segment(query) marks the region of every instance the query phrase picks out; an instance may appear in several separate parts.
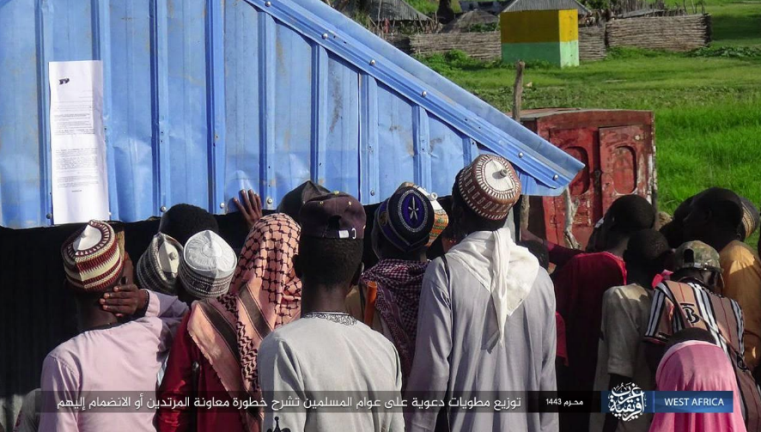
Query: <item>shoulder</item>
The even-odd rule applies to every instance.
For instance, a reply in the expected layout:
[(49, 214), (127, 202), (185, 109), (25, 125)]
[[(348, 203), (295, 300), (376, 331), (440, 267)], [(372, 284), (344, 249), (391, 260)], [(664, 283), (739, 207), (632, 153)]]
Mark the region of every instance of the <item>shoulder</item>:
[(259, 362), (264, 364), (268, 359), (274, 359), (279, 353), (287, 353), (287, 356), (292, 357), (293, 351), (291, 348), (292, 341), (291, 332), (288, 327), (296, 325), (299, 320), (295, 321), (280, 327), (276, 329), (264, 338), (261, 343), (258, 350)]
[(692, 298), (700, 292), (704, 292), (711, 293), (711, 291), (698, 283), (692, 282), (684, 282), (664, 281), (657, 286), (655, 290), (663, 294), (664, 297), (674, 302), (679, 302), (685, 299)]
[[(614, 271), (617, 276), (624, 267), (623, 260), (607, 252), (600, 252), (596, 253), (581, 253), (571, 258), (559, 271), (575, 271), (587, 273), (592, 269), (595, 271), (606, 270)], [(596, 277), (605, 276), (611, 274), (608, 272), (604, 272), (595, 276)]]
[(451, 265), (451, 260), (449, 260), (444, 256), (436, 258), (429, 262), (426, 268), (425, 277), (426, 279), (435, 277), (437, 278), (446, 277), (446, 267)]
[(741, 264), (752, 265), (757, 262), (756, 256), (752, 249), (745, 243), (735, 240), (725, 247), (720, 253), (720, 259), (722, 266), (730, 264)]
[(440, 257), (433, 260), (428, 264), (423, 280), (423, 289), (437, 288), (440, 290), (447, 291), (448, 281), (449, 278), (447, 268), (449, 267), (449, 273), (451, 276), (451, 267), (453, 263), (452, 260), (448, 260), (444, 257)]
[(75, 364), (84, 350), (93, 345), (93, 335), (88, 334), (93, 332), (91, 331), (82, 333), (62, 343), (52, 350), (47, 356), (45, 362), (49, 361), (71, 365)]
[(385, 351), (392, 353), (396, 353), (396, 349), (392, 342), (385, 336), (381, 332), (374, 330), (370, 327), (363, 323), (358, 321), (353, 325), (361, 334), (362, 332), (362, 337), (371, 341), (376, 345), (380, 347)]
[(552, 280), (548, 272), (543, 268), (539, 266), (536, 277), (533, 284), (533, 289), (537, 289), (542, 291), (546, 291), (550, 293), (554, 296), (554, 289)]
[(80, 369), (76, 366), (80, 363), (80, 352), (81, 348), (73, 340), (79, 338), (83, 335), (80, 335), (61, 344), (50, 352), (45, 358), (43, 362), (43, 376), (48, 371), (50, 372), (62, 369), (67, 370), (70, 374), (74, 374)]
[(614, 255), (610, 253), (606, 252), (594, 252), (590, 253), (581, 253), (574, 256), (569, 262), (583, 263), (588, 262), (604, 262), (617, 263), (622, 260)]
[(640, 285), (634, 284), (630, 284), (628, 285), (616, 286), (606, 290), (603, 296), (605, 301), (608, 301), (635, 300), (648, 295), (648, 291)]
[(274, 330), (268, 335), (265, 338), (262, 343), (263, 347), (265, 342), (274, 343), (286, 343), (293, 340), (298, 340), (300, 336), (309, 331), (311, 326), (305, 325), (305, 320), (300, 318), (281, 326)]
[(555, 312), (556, 304), (554, 285), (552, 280), (547, 272), (544, 268), (539, 267), (536, 276), (529, 292), (523, 304), (528, 308), (532, 310), (538, 311), (542, 314), (551, 313)]

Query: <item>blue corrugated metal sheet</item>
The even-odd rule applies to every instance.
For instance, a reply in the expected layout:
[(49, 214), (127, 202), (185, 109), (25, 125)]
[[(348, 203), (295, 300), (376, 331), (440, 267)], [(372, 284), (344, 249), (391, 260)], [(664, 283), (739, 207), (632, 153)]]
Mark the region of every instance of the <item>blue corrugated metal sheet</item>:
[(440, 194), (449, 193), (455, 173), (482, 149), (504, 155), (517, 166), (527, 194), (557, 195), (581, 167), (580, 163), (516, 123), (492, 107), (438, 75), (317, 0), (132, 0), (128, 1), (40, 0), (0, 0), (0, 225), (18, 228), (48, 225), (51, 208), (48, 65), (49, 61), (102, 60), (104, 65), (104, 110), (112, 219), (135, 221), (159, 214), (161, 207), (185, 201), (221, 213), (240, 188), (254, 188), (273, 209), (282, 195), (307, 179), (357, 195), (364, 204), (374, 203), (389, 195), (400, 182), (412, 180)]

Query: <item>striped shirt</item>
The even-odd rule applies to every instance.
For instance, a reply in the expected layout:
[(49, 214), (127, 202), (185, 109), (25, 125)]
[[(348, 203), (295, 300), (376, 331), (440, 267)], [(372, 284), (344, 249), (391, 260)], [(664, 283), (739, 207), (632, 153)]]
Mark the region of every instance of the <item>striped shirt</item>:
[(658, 285), (655, 290), (647, 329), (644, 336), (647, 341), (658, 344), (665, 344), (673, 334), (685, 328), (701, 328), (710, 332), (727, 355), (735, 370), (743, 402), (743, 412), (748, 430), (761, 430), (761, 391), (757, 386), (751, 372), (747, 367), (743, 359), (744, 351), (743, 336), (743, 313), (737, 302), (714, 293), (697, 281), (691, 280), (685, 283), (665, 282)]

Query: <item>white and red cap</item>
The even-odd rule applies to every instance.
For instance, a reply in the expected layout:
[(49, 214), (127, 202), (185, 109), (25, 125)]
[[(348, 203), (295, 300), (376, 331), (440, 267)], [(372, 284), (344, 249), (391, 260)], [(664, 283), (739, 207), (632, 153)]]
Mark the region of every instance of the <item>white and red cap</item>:
[(72, 288), (85, 292), (105, 292), (117, 283), (122, 274), (123, 266), (123, 258), (119, 248), (114, 229), (105, 222), (97, 221), (90, 221), (86, 226), (72, 235), (63, 245), (61, 251), (67, 280)]

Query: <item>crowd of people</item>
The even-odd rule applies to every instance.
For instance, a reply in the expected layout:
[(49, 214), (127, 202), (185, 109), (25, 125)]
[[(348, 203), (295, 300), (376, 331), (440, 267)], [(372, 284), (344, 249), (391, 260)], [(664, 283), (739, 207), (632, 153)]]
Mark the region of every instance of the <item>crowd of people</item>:
[[(370, 230), (364, 208), (355, 197), (308, 182), (286, 195), (276, 213), (263, 216), (259, 196), (246, 190), (237, 202), (250, 230), (238, 255), (220, 236), (216, 220), (206, 210), (178, 204), (163, 214), (158, 233), (134, 267), (119, 235), (107, 222), (91, 221), (61, 246), (67, 285), (77, 300), (80, 334), (50, 351), (43, 364), (40, 389), (27, 396), (16, 426), (17, 431), (449, 431), (761, 431), (761, 394), (756, 379), (761, 353), (761, 263), (756, 252), (744, 243), (760, 223), (758, 211), (750, 202), (726, 189), (711, 188), (683, 202), (668, 223), (660, 223), (653, 206), (641, 196), (618, 197), (597, 225), (584, 251), (556, 245), (522, 228), (518, 244), (506, 221), (522, 192), (519, 177), (507, 159), (483, 154), (458, 173), (452, 188), (451, 208), (443, 208), (435, 196), (413, 183), (405, 183), (377, 207)], [(438, 400), (475, 392), (600, 391), (632, 383), (644, 390), (733, 390), (734, 412), (722, 414), (671, 413), (646, 415), (626, 423), (611, 414), (477, 411), (451, 408), (399, 410), (377, 407), (349, 412), (297, 409), (281, 414), (269, 409), (200, 409), (182, 401), (208, 394), (227, 402), (242, 396), (265, 400), (274, 394), (291, 399), (317, 399), (327, 392), (350, 392), (376, 399), (383, 395)], [(106, 392), (141, 392), (166, 402), (155, 410), (100, 413), (52, 406), (58, 401)], [(365, 270), (362, 259), (365, 240), (370, 242), (378, 263)], [(431, 251), (437, 242), (445, 253), (432, 259)]]

